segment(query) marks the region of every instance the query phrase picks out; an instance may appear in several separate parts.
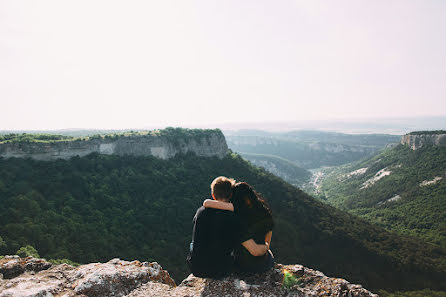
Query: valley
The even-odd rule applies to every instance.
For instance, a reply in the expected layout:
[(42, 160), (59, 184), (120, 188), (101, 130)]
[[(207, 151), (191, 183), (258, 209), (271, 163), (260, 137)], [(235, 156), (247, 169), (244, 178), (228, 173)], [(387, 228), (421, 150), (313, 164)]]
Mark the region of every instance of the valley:
[[(192, 231), (192, 218), (196, 210), (209, 195), (209, 185), (215, 176), (223, 175), (247, 182), (264, 195), (273, 210), (275, 224), (272, 247), (278, 263), (297, 263), (322, 271), (330, 276), (341, 277), (370, 289), (401, 290), (416, 290), (425, 289), (446, 290), (442, 281), (446, 276), (446, 249), (437, 241), (420, 241), (416, 234), (399, 234), (378, 226), (347, 212), (321, 202), (294, 186), (243, 159), (241, 155), (229, 151), (222, 157), (217, 154), (201, 156), (193, 151), (180, 152), (165, 160), (155, 155), (103, 154), (95, 152), (85, 156), (74, 156), (68, 159), (58, 158), (48, 161), (13, 157), (0, 159), (0, 254), (13, 254), (22, 247), (30, 245), (36, 248), (42, 257), (55, 260), (69, 259), (77, 263), (104, 262), (116, 257), (130, 260), (157, 261), (170, 272), (174, 279), (181, 280), (189, 273), (185, 261)], [(174, 136), (166, 139), (168, 147), (183, 144), (179, 139), (185, 139), (187, 143), (201, 143), (197, 153), (211, 147), (225, 147), (224, 137), (219, 145), (206, 141), (198, 141), (201, 135), (219, 131), (191, 131), (178, 129), (164, 132)], [(419, 183), (435, 180), (423, 178)], [(421, 189), (438, 185), (431, 183)], [(365, 165), (345, 172), (367, 167)], [(377, 182), (385, 181), (390, 175)]]
[[(269, 132), (257, 130), (241, 130), (239, 131), (223, 131), (230, 149), (240, 154), (255, 165), (262, 167), (292, 184), (299, 187), (306, 187), (312, 178), (309, 169), (313, 172), (319, 168), (337, 166), (358, 160), (372, 155), (387, 146), (396, 144), (400, 140), (400, 136), (375, 134), (367, 135), (352, 135), (340, 133), (313, 131)], [(288, 165), (284, 168), (284, 163)]]

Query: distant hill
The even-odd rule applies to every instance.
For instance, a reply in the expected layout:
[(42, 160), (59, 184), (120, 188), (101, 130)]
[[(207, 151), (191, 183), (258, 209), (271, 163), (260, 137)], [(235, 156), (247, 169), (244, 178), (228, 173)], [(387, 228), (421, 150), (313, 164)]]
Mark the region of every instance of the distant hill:
[(168, 269), (176, 279), (182, 279), (189, 272), (184, 262), (191, 237), (193, 215), (204, 199), (209, 197), (209, 185), (213, 178), (220, 175), (226, 175), (251, 184), (266, 197), (273, 211), (275, 223), (272, 249), (280, 263), (298, 263), (324, 271), (327, 275), (343, 277), (350, 281), (360, 283), (369, 288), (392, 289), (419, 289), (426, 288), (446, 290), (446, 285), (440, 281), (446, 279), (446, 250), (437, 245), (423, 242), (411, 237), (397, 235), (349, 214), (317, 201), (297, 188), (267, 172), (251, 165), (236, 154), (227, 154), (223, 158), (198, 156), (191, 152), (163, 160), (152, 156), (106, 155), (94, 153), (84, 157), (76, 157), (66, 160), (43, 161), (19, 158), (0, 159), (0, 254), (13, 254), (21, 247), (29, 244), (36, 247), (42, 257), (57, 259), (67, 258), (80, 263), (108, 260), (117, 257), (128, 259), (155, 260)]
[[(388, 149), (377, 155), (365, 160), (335, 168), (325, 170), (320, 187), (320, 197), (333, 205), (359, 215), (390, 230), (394, 230), (404, 234), (416, 235), (446, 247), (446, 147), (425, 143), (424, 145), (416, 148), (401, 144), (393, 148)], [(425, 135), (425, 133), (411, 133), (411, 135)]]
[(390, 144), (399, 142), (401, 136), (372, 134), (356, 135), (329, 132), (315, 131), (294, 131), (281, 133), (277, 133), (251, 130), (242, 130), (236, 132), (224, 131), (229, 148), (236, 152), (243, 154), (250, 160), (249, 154), (259, 154), (279, 157), (292, 162), (298, 166), (308, 169), (319, 168), (325, 166), (333, 166), (340, 165), (361, 159), (369, 156)]
[(279, 177), (293, 185), (298, 186), (307, 183), (310, 179), (313, 174), (309, 171), (286, 159), (277, 156), (271, 155), (258, 154), (250, 153), (239, 153), (243, 158), (250, 161), (254, 166), (262, 167), (271, 173)]

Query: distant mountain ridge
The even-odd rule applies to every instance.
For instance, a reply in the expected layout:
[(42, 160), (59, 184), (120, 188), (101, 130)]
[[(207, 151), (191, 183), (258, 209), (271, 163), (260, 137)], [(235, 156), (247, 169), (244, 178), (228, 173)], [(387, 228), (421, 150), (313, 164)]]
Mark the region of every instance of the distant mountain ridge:
[(286, 159), (277, 156), (271, 155), (260, 154), (246, 153), (240, 152), (241, 156), (249, 161), (256, 166), (265, 168), (269, 172), (283, 179), (293, 185), (298, 186), (307, 183), (312, 175), (311, 172)]
[[(229, 148), (236, 152), (244, 154), (254, 154), (273, 155), (290, 161), (300, 167), (307, 169), (319, 168), (325, 166), (334, 166), (343, 164), (358, 160), (362, 158), (367, 157), (385, 147), (389, 144), (400, 142), (400, 136), (394, 135), (369, 134), (357, 135), (330, 132), (314, 131), (305, 131), (305, 130), (285, 132), (270, 132), (254, 130), (242, 130), (240, 131), (224, 131)], [(250, 160), (249, 155), (246, 159)]]
[(162, 159), (168, 159), (173, 157), (178, 154), (185, 154), (191, 152), (198, 156), (209, 157), (216, 156), (221, 158), (227, 154), (228, 148), (224, 136), (220, 130), (192, 130), (177, 128), (168, 128), (163, 130), (145, 131), (117, 134), (96, 135), (91, 137), (78, 138), (62, 136), (58, 137), (41, 137), (33, 135), (22, 134), (8, 138), (8, 135), (0, 137), (0, 157), (7, 159), (12, 157), (21, 158), (29, 158), (46, 161), (60, 159), (68, 159), (75, 156), (81, 157), (94, 153), (109, 155), (153, 156)]

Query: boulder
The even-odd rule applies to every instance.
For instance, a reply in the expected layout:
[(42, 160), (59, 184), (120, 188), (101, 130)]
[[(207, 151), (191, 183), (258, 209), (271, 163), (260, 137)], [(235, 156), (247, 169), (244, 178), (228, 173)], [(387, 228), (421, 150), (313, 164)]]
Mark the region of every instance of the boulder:
[(6, 256), (2, 259), (0, 259), (0, 272), (4, 279), (8, 279), (13, 278), (25, 272), (37, 272), (48, 269), (53, 265), (43, 259), (38, 259), (31, 257), (21, 258), (16, 255), (13, 256)]
[[(150, 281), (155, 283), (159, 282), (171, 286), (175, 286), (175, 283), (167, 271), (163, 270), (161, 266), (155, 262), (150, 263), (135, 261), (131, 262), (118, 259), (113, 259), (106, 263), (93, 263), (76, 267), (71, 266), (66, 264), (56, 265), (46, 270), (42, 270), (36, 273), (35, 271), (26, 269), (19, 274), (16, 273), (17, 269), (10, 269), (5, 271), (12, 271), (18, 276), (8, 279), (0, 280), (0, 297), (36, 297), (63, 296), (67, 297), (74, 296), (124, 296), (128, 294), (138, 287)], [(15, 263), (19, 262), (28, 261), (26, 259), (8, 258), (2, 259), (2, 267), (17, 267)]]

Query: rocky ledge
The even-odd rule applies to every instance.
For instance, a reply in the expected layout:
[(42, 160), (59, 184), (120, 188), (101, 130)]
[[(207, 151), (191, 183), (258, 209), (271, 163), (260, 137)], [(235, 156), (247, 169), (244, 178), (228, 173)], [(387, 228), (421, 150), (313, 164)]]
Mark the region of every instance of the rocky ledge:
[(433, 146), (446, 147), (446, 134), (436, 133), (428, 133), (424, 134), (413, 132), (412, 133), (404, 135), (401, 140), (401, 144), (409, 146), (412, 150), (416, 150), (426, 146)]
[(343, 279), (326, 277), (323, 273), (298, 265), (286, 265), (276, 264), (275, 268), (264, 274), (240, 276), (230, 276), (220, 280), (215, 280), (195, 277), (191, 275), (177, 287), (167, 271), (163, 270), (159, 264), (135, 261), (131, 262), (115, 259), (105, 263), (95, 263), (74, 267), (66, 264), (52, 265), (43, 259), (27, 258), (20, 258), (16, 256), (8, 256), (0, 260), (0, 272), (3, 276), (0, 280), (0, 297), (35, 297), (108, 296), (146, 297), (155, 296), (160, 297), (167, 296), (189, 297), (196, 296), (247, 296), (256, 297), (303, 296), (374, 297), (378, 296), (357, 285), (351, 284)]
[(214, 157), (223, 158), (228, 152), (228, 147), (223, 134), (220, 130), (191, 130), (190, 134), (196, 134), (195, 136), (189, 135), (181, 130), (172, 129), (165, 135), (155, 135), (151, 134), (143, 135), (118, 136), (106, 135), (98, 138), (94, 138), (86, 140), (78, 139), (44, 142), (12, 142), (0, 143), (0, 158), (31, 158), (36, 160), (49, 161), (59, 159), (69, 159), (76, 156), (82, 157), (93, 153), (123, 156), (127, 155), (136, 156), (153, 156), (164, 160), (172, 158), (179, 154), (185, 154), (192, 153), (201, 157)]
[(151, 263), (135, 261), (131, 262), (115, 259), (105, 263), (93, 263), (76, 267), (65, 264), (53, 265), (43, 259), (36, 259), (31, 257), (23, 258), (16, 256), (8, 256), (0, 260), (0, 273), (4, 276), (0, 281), (0, 297), (45, 297), (56, 296), (60, 297), (83, 296), (125, 296), (129, 294), (141, 285), (150, 282), (158, 282), (170, 287), (175, 287), (175, 283), (167, 271), (163, 270), (159, 264), (155, 262)]

